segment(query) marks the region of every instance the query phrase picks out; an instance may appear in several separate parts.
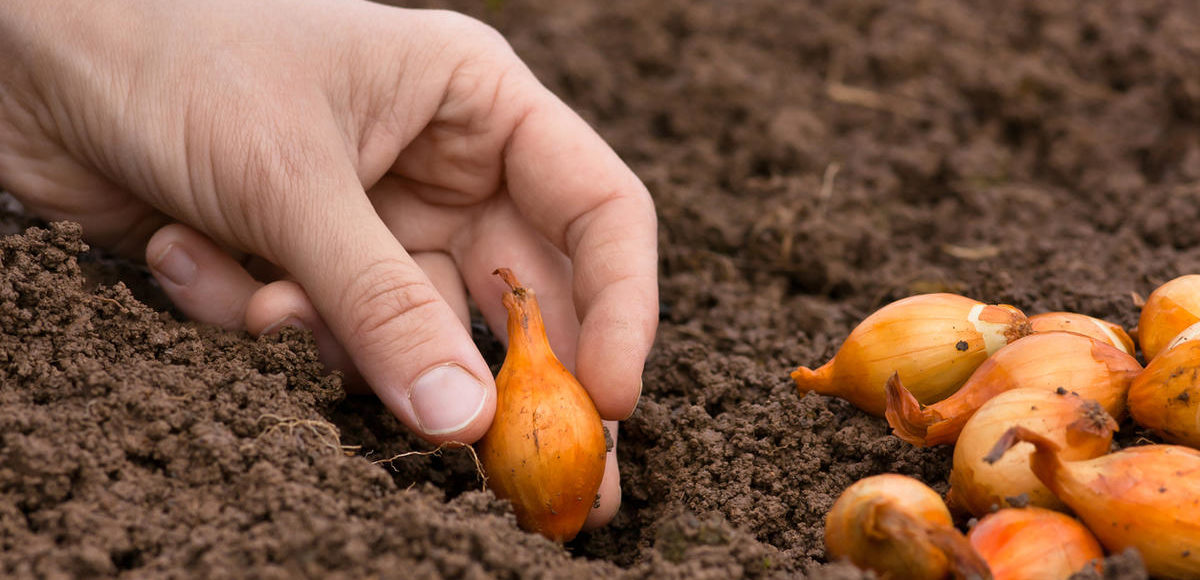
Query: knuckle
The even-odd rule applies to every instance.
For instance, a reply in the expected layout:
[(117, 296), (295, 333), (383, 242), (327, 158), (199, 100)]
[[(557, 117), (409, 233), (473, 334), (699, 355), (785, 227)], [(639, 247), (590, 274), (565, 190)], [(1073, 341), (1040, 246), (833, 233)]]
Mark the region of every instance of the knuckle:
[(455, 13), (448, 13), (433, 27), (438, 43), (446, 48), (451, 60), (457, 61), (456, 76), (462, 76), (465, 71), (469, 77), (477, 75), (481, 78), (504, 78), (509, 72), (526, 68), (508, 41), (500, 31), (486, 23), (466, 15)]
[[(360, 276), (346, 295), (345, 311), (350, 313), (354, 324), (351, 330), (353, 338), (365, 346), (372, 345), (397, 349), (402, 353), (420, 346), (426, 339), (422, 339), (428, 329), (434, 329), (441, 298), (433, 287), (418, 277), (412, 276), (405, 265), (391, 260), (376, 263)], [(395, 344), (402, 339), (407, 346)]]
[(501, 33), (491, 25), (470, 16), (458, 12), (438, 10), (432, 12), (438, 29), (447, 38), (459, 42), (465, 39), (470, 39), (473, 45), (482, 49), (502, 47), (509, 50), (510, 45)]

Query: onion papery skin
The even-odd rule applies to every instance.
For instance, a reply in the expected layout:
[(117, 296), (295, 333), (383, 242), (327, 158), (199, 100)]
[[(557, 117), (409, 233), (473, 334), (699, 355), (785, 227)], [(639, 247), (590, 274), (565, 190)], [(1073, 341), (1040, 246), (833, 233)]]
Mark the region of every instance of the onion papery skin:
[(1131, 356), (1136, 356), (1136, 347), (1133, 340), (1123, 327), (1105, 320), (1083, 314), (1071, 312), (1055, 311), (1029, 316), (1029, 321), (1034, 332), (1043, 332), (1060, 331), (1073, 332), (1094, 338), (1118, 348)]

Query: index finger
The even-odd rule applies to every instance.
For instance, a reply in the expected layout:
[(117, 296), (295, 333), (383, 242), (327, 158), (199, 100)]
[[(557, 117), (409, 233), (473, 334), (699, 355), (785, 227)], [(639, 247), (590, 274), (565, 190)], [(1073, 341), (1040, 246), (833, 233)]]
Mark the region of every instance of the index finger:
[(657, 222), (652, 199), (642, 182), (587, 123), (539, 84), (535, 99), (515, 126), (505, 152), (504, 164), (509, 195), (534, 226), (572, 260), (574, 301), (581, 321), (576, 370), (581, 383), (589, 390), (603, 418), (621, 420), (633, 412), (641, 389), (641, 374), (655, 335), (658, 317), (657, 250)]

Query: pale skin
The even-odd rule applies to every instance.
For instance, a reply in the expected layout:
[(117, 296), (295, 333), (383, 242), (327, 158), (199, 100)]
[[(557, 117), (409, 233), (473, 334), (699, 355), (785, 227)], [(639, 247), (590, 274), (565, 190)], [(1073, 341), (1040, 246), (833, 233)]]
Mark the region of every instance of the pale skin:
[[(371, 390), (403, 423), (431, 442), (475, 442), (491, 424), (496, 402), (494, 377), (470, 337), (468, 303), (473, 300), (496, 335), (504, 337), (503, 283), (491, 272), (508, 266), (539, 296), (554, 350), (585, 386), (611, 428), (634, 411), (658, 316), (656, 217), (645, 186), (591, 128), (538, 82), (498, 33), (476, 20), (450, 12), (405, 10), (351, 0), (163, 2), (128, 0), (94, 3), (54, 0), (0, 4), (0, 187), (14, 194), (28, 210), (47, 219), (80, 221), (88, 241), (146, 262), (178, 309), (195, 320), (262, 335), (290, 325), (312, 330), (325, 362)], [(614, 446), (589, 528), (609, 522), (620, 504)]]

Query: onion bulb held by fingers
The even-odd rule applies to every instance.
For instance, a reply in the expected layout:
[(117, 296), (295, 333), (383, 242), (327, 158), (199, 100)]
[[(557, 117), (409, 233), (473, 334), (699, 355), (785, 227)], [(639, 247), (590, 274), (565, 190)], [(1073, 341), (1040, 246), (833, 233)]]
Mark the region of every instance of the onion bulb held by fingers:
[(1129, 448), (1093, 459), (1078, 461), (1064, 461), (1058, 445), (1046, 437), (1022, 427), (1014, 427), (1004, 434), (990, 453), (988, 460), (997, 459), (1019, 442), (1029, 442), (1036, 448), (1031, 458), (1031, 468), (1040, 480), (1071, 508), (1110, 552), (1122, 551), (1131, 546), (1139, 551), (1151, 576), (1155, 578), (1200, 578), (1200, 451), (1173, 445), (1150, 445)]
[(922, 446), (954, 443), (967, 419), (985, 402), (999, 393), (1019, 387), (1040, 388), (1046, 390), (1063, 389), (1097, 401), (1116, 419), (1124, 415), (1126, 395), (1130, 382), (1142, 368), (1135, 358), (1114, 347), (1080, 334), (1055, 331), (1035, 334), (1022, 338), (1003, 348), (987, 360), (954, 395), (947, 399), (923, 408), (898, 380), (890, 380), (887, 386), (888, 402), (886, 416), (896, 435), (915, 445)]
[(1014, 426), (1023, 426), (1046, 436), (1062, 447), (1064, 459), (1073, 460), (1094, 458), (1109, 452), (1113, 432), (1118, 427), (1114, 419), (1096, 402), (1073, 393), (1033, 388), (1018, 388), (998, 395), (985, 403), (965, 424), (955, 446), (947, 501), (952, 508), (962, 509), (978, 517), (1016, 501), (1020, 504), (1060, 510), (1068, 509), (1032, 472), (1029, 465), (1029, 456), (1033, 451), (1032, 445), (1023, 444), (992, 464), (983, 460), (1004, 432)]
[(913, 296), (891, 303), (867, 317), (850, 334), (832, 359), (814, 371), (806, 367), (797, 368), (791, 375), (801, 393), (813, 392), (843, 398), (866, 412), (881, 416), (885, 407), (884, 385), (889, 376), (898, 372), (919, 402), (930, 403), (943, 399), (956, 391), (988, 356), (1006, 344), (1032, 332), (1025, 317), (1017, 308), (1005, 305), (989, 305), (958, 295), (942, 293)]
[(1132, 382), (1128, 395), (1129, 412), (1136, 423), (1153, 431), (1166, 441), (1200, 448), (1200, 341), (1187, 341), (1158, 354)]
[(1200, 275), (1183, 275), (1164, 283), (1151, 293), (1142, 307), (1137, 330), (1138, 341), (1142, 349), (1146, 362), (1152, 361), (1181, 332), (1188, 327), (1200, 321)]
[(827, 550), (831, 559), (846, 558), (860, 568), (873, 570), (885, 579), (904, 580), (940, 580), (951, 575), (957, 578), (990, 578), (986, 564), (970, 546), (966, 539), (953, 525), (949, 512), (938, 493), (916, 479), (898, 474), (884, 474), (865, 478), (854, 483), (843, 492), (827, 515), (825, 534)]
[(1135, 346), (1133, 340), (1121, 326), (1101, 319), (1082, 314), (1070, 312), (1048, 312), (1030, 316), (1029, 320), (1034, 332), (1066, 331), (1085, 335), (1114, 346), (1131, 356), (1135, 356)]
[(497, 407), (492, 426), (479, 443), (480, 456), (488, 482), (498, 497), (511, 501), (521, 528), (539, 533), (555, 541), (569, 541), (579, 532), (595, 500), (605, 468), (606, 441), (600, 417), (590, 396), (553, 353), (547, 339), (541, 313), (532, 290), (522, 287), (509, 269), (496, 271), (512, 289), (502, 297), (508, 313), (508, 352), (497, 378)]
[(1035, 507), (1015, 509), (1003, 509), (982, 518), (969, 532), (967, 537), (974, 549), (987, 562), (995, 580), (1024, 580), (1033, 578), (1049, 580), (1065, 580), (1088, 566), (1099, 572), (1104, 552), (1093, 534), (1077, 520), (1062, 513)]

